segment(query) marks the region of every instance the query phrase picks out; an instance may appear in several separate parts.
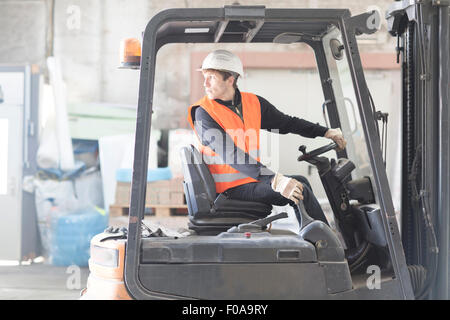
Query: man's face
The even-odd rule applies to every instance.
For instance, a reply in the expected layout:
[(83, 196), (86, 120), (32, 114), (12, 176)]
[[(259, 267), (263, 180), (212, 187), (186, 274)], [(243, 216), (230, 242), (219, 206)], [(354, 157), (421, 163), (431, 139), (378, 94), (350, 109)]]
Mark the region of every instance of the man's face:
[(232, 95), (230, 99), (230, 97), (234, 92), (233, 85), (233, 81), (234, 81), (233, 77), (229, 77), (227, 80), (223, 80), (222, 75), (218, 72), (214, 70), (204, 70), (202, 71), (204, 78), (204, 86), (206, 94), (210, 100), (214, 100), (215, 99), (228, 100), (232, 99)]

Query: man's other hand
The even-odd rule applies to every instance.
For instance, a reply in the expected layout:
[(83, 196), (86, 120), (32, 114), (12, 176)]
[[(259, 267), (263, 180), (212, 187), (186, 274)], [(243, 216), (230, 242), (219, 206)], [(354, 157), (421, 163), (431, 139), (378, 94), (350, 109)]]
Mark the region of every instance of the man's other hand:
[(281, 174), (277, 173), (274, 177), (271, 184), (272, 189), (277, 192), (281, 193), (281, 195), (288, 199), (294, 201), (297, 205), (301, 199), (303, 201), (302, 191), (303, 193), (303, 186), (300, 182), (295, 179), (287, 177)]
[(330, 129), (325, 133), (325, 137), (331, 139), (338, 145), (338, 149), (341, 150), (343, 150), (346, 146), (347, 143), (343, 136), (342, 131), (338, 128), (334, 129)]

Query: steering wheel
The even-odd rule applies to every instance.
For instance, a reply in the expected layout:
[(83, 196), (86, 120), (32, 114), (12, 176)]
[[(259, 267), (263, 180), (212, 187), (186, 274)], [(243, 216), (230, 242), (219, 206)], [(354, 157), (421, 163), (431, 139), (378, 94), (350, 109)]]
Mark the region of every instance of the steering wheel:
[(324, 153), (334, 149), (338, 147), (336, 143), (334, 142), (333, 142), (329, 144), (318, 148), (307, 153), (306, 152), (306, 146), (303, 145), (299, 147), (299, 151), (300, 151), (304, 154), (298, 157), (298, 161), (306, 161), (310, 159), (318, 156)]

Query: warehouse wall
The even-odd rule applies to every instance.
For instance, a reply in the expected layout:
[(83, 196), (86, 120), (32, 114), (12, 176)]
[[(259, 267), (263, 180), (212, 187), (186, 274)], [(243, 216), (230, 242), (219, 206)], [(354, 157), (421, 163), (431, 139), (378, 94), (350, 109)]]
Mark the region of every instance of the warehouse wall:
[[(215, 7), (233, 3), (235, 1), (187, 0), (172, 0), (160, 1), (138, 0), (131, 1), (119, 0), (56, 0), (54, 16), (54, 54), (62, 60), (64, 77), (67, 82), (69, 102), (92, 101), (102, 101), (114, 103), (137, 104), (138, 71), (118, 70), (120, 40), (126, 37), (139, 37), (151, 17), (161, 10), (173, 7)], [(0, 44), (0, 63), (36, 63), (44, 66), (46, 55), (51, 42), (45, 40), (51, 36), (51, 20), (50, 1), (43, 0), (15, 1), (0, 1)], [(157, 89), (162, 89), (159, 99), (177, 107), (189, 102), (189, 52), (197, 50), (197, 46), (187, 45), (178, 47), (173, 46), (172, 52), (159, 55), (160, 71), (157, 81)], [(364, 12), (369, 8), (368, 2), (353, 0), (332, 0), (328, 1), (304, 0), (277, 1), (273, 0), (241, 0), (240, 4), (247, 5), (263, 4), (267, 7), (289, 8), (287, 7), (350, 8), (353, 14)], [(364, 44), (365, 40), (360, 38), (361, 51), (394, 52), (395, 40), (388, 36), (384, 22), (382, 31), (368, 37), (375, 41), (371, 44)], [(383, 14), (392, 0), (373, 1)], [(171, 70), (165, 66), (171, 66), (176, 62), (177, 70)], [(266, 51), (272, 48), (268, 45)], [(179, 83), (186, 84), (180, 87)]]
[(45, 1), (10, 1), (0, 1), (0, 64), (19, 64), (23, 62), (43, 65), (45, 61), (46, 50), (47, 50), (46, 42), (48, 19), (46, 5)]
[(68, 103), (87, 101), (102, 101), (102, 71), (105, 64), (103, 60), (104, 50), (104, 37), (103, 24), (104, 14), (102, 1), (96, 1), (80, 0), (76, 1), (64, 0), (56, 0), (54, 11), (54, 55), (60, 60), (62, 67), (63, 77), (67, 84)]
[[(172, 0), (160, 1), (138, 0), (131, 1), (119, 0), (56, 0), (54, 11), (54, 54), (61, 60), (64, 78), (67, 83), (69, 104), (88, 102), (104, 102), (115, 104), (137, 105), (139, 73), (135, 71), (118, 69), (120, 40), (126, 37), (139, 37), (152, 16), (164, 9), (176, 7), (214, 7), (232, 4), (235, 1), (187, 0)], [(46, 43), (45, 39), (51, 36), (50, 1), (36, 0), (34, 1), (0, 1), (0, 39), (4, 41), (0, 49), (0, 61), (38, 63), (43, 66), (51, 41)], [(158, 56), (158, 61), (154, 100), (156, 125), (161, 128), (173, 128), (187, 125), (184, 118), (184, 110), (189, 103), (190, 83), (190, 52), (210, 50), (214, 46), (172, 45), (162, 49)], [(328, 1), (308, 0), (286, 0), (282, 1), (268, 0), (240, 0), (241, 5), (252, 5), (261, 4), (267, 7), (291, 8), (295, 7), (340, 8), (349, 8), (354, 15), (370, 9), (369, 3), (355, 0), (332, 0)], [(395, 40), (387, 35), (385, 22), (382, 30), (374, 35), (359, 38), (361, 52), (394, 52)], [(383, 15), (392, 0), (374, 1)], [(245, 51), (259, 50), (265, 51), (274, 50), (272, 45), (254, 47), (244, 46)], [(287, 48), (276, 48), (276, 50), (298, 51), (307, 49), (298, 45)], [(226, 48), (233, 49), (234, 45), (227, 45)]]
[[(67, 96), (69, 106), (90, 102), (100, 102), (113, 105), (122, 105), (137, 106), (138, 97), (139, 71), (118, 69), (120, 40), (127, 37), (139, 37), (152, 16), (164, 9), (179, 7), (217, 7), (233, 4), (235, 0), (220, 1), (212, 0), (167, 0), (161, 1), (139, 0), (128, 1), (124, 0), (0, 0), (0, 63), (27, 63), (38, 64), (44, 73), (46, 57), (53, 54), (61, 61), (63, 77), (67, 85)], [(157, 59), (154, 103), (153, 128), (164, 129), (187, 127), (186, 110), (191, 100), (191, 86), (196, 84), (191, 84), (191, 57), (199, 52), (207, 52), (218, 47), (214, 45), (176, 44), (163, 47), (158, 54)], [(357, 0), (239, 0), (241, 5), (264, 5), (268, 8), (349, 8), (352, 14), (359, 14), (374, 8), (379, 9), (382, 16), (394, 0), (361, 1)], [(371, 69), (368, 81), (375, 103), (384, 111), (396, 110), (400, 99), (400, 87), (391, 85), (399, 80), (399, 71)], [(382, 18), (382, 29), (373, 35), (358, 36), (358, 40), (361, 53), (395, 53), (396, 40), (387, 34), (386, 22)], [(302, 44), (284, 46), (269, 44), (254, 45), (244, 44), (220, 44), (221, 48), (235, 50), (241, 53), (250, 52), (311, 52), (310, 48)], [(390, 131), (397, 128), (390, 117)], [(392, 150), (396, 149), (396, 141), (391, 140)], [(399, 136), (394, 132), (389, 137)], [(389, 88), (383, 88), (384, 82)]]

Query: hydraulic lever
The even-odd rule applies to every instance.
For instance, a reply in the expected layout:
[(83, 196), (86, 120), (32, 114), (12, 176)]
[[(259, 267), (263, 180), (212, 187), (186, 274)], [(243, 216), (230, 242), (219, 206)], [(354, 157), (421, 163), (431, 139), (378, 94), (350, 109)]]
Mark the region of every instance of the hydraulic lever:
[(253, 221), (249, 223), (243, 224), (230, 228), (227, 232), (232, 233), (254, 232), (259, 232), (263, 231), (263, 228), (267, 226), (270, 223), (276, 220), (289, 217), (288, 216), (287, 212), (283, 212), (278, 214), (261, 219)]
[(300, 230), (304, 229), (304, 228), (312, 222), (314, 221), (308, 214), (304, 206), (304, 204), (302, 200), (301, 199), (297, 205), (297, 206), (299, 210), (301, 218), (300, 225)]

